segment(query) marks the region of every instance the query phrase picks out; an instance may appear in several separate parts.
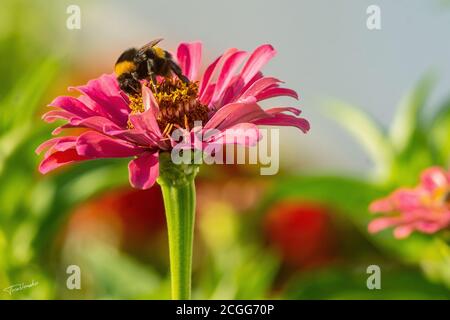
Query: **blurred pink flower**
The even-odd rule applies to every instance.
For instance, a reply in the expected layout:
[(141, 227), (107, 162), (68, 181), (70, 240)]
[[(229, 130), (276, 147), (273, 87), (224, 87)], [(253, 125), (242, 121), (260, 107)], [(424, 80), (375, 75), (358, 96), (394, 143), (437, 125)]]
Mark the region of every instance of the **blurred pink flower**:
[(433, 167), (425, 170), (421, 176), (421, 181), (419, 185), (413, 189), (405, 188), (400, 188), (387, 197), (373, 202), (370, 206), (370, 211), (384, 213), (385, 217), (375, 219), (368, 226), (369, 232), (375, 233), (389, 227), (394, 227), (394, 236), (399, 239), (408, 237), (414, 230), (425, 233), (431, 234), (450, 226), (450, 172), (438, 167)]
[[(257, 102), (279, 96), (298, 97), (295, 91), (287, 88), (280, 87), (281, 81), (275, 78), (263, 76), (260, 70), (276, 53), (271, 45), (262, 45), (250, 54), (233, 48), (228, 50), (207, 67), (202, 76), (198, 77), (201, 61), (202, 43), (180, 43), (176, 56), (184, 74), (192, 81), (187, 85), (176, 79), (158, 79), (159, 91), (154, 95), (147, 84), (143, 83), (141, 96), (128, 97), (120, 90), (115, 75), (105, 75), (90, 81), (86, 85), (72, 88), (82, 94), (78, 97), (64, 96), (58, 97), (49, 105), (56, 108), (44, 114), (43, 119), (49, 123), (61, 118), (69, 122), (53, 131), (55, 135), (68, 128), (84, 128), (85, 131), (76, 135), (56, 137), (45, 142), (36, 149), (37, 154), (47, 149), (44, 159), (38, 169), (44, 174), (65, 164), (99, 158), (132, 157), (129, 166), (129, 175), (131, 186), (142, 189), (148, 189), (153, 185), (159, 173), (159, 152), (171, 150), (177, 143), (169, 136), (175, 128), (184, 130), (182, 135), (193, 135), (195, 121), (202, 121), (204, 132), (215, 129), (222, 133), (229, 129), (238, 129), (254, 132), (244, 144), (255, 144), (260, 137), (257, 125), (295, 126), (305, 133), (309, 130), (308, 120), (298, 117), (301, 110), (290, 107), (276, 107), (264, 111)], [(203, 144), (227, 142), (220, 136), (210, 136)]]

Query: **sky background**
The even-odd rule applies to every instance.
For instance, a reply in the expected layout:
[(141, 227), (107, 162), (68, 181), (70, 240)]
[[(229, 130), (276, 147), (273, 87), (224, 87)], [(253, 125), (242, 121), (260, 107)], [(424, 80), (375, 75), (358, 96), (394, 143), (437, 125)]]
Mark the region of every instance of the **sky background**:
[[(312, 129), (308, 135), (302, 135), (290, 128), (281, 129), (281, 162), (290, 168), (311, 171), (318, 170), (332, 172), (343, 171), (360, 175), (372, 166), (364, 152), (346, 132), (320, 112), (326, 98), (337, 98), (356, 105), (369, 113), (386, 126), (391, 122), (396, 106), (404, 94), (428, 71), (437, 71), (438, 82), (429, 107), (436, 104), (450, 93), (450, 7), (440, 0), (380, 0), (376, 1), (356, 0), (284, 0), (280, 1), (240, 0), (217, 1), (205, 0), (181, 1), (137, 1), (100, 0), (96, 1), (57, 1), (56, 10), (62, 10), (61, 22), (66, 20), (65, 8), (70, 4), (80, 4), (82, 17), (82, 30), (64, 30), (73, 48), (71, 54), (81, 60), (96, 64), (91, 72), (111, 72), (117, 56), (127, 47), (141, 45), (159, 36), (166, 39), (162, 45), (169, 50), (174, 50), (178, 42), (200, 40), (204, 43), (204, 58), (207, 64), (228, 47), (251, 50), (263, 43), (271, 43), (278, 51), (278, 55), (265, 67), (264, 72), (284, 80), (287, 86), (296, 89), (301, 97), (301, 101), (282, 100), (274, 103), (288, 103), (300, 106), (305, 117), (311, 121)], [(372, 32), (366, 28), (366, 9), (371, 3), (381, 7), (382, 30)]]

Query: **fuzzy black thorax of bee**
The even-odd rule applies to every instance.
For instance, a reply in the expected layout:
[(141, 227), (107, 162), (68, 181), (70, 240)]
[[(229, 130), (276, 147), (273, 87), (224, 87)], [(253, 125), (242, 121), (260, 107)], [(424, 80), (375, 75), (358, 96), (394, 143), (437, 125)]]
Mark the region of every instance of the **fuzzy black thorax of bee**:
[[(147, 85), (151, 90), (155, 90), (154, 95), (159, 106), (159, 112), (157, 116), (157, 121), (160, 129), (163, 135), (170, 135), (176, 128), (184, 128), (188, 130), (193, 129), (195, 122), (200, 121), (204, 126), (208, 119), (208, 107), (200, 103), (198, 99), (198, 82), (192, 82), (186, 83), (177, 78), (174, 77), (170, 78), (166, 78), (154, 85), (150, 81)], [(132, 113), (140, 113), (145, 111), (141, 94), (130, 96), (130, 108)]]
[(133, 95), (138, 94), (141, 88), (141, 80), (145, 80), (150, 81), (155, 84), (158, 76), (166, 77), (170, 77), (174, 75), (184, 82), (189, 84), (189, 79), (183, 75), (180, 66), (173, 60), (172, 56), (168, 51), (156, 46), (162, 39), (156, 39), (139, 48), (131, 48), (124, 51), (119, 57), (115, 64), (114, 70), (121, 89), (129, 95)]

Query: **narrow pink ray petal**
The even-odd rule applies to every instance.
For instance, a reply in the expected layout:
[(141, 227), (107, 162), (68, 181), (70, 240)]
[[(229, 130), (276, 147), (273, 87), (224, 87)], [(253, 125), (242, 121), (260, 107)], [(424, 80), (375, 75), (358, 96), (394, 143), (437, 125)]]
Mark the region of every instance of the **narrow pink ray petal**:
[(400, 188), (395, 191), (391, 194), (390, 198), (396, 210), (404, 211), (408, 211), (412, 210), (419, 209), (423, 206), (421, 196), (415, 189), (404, 188)]
[(142, 113), (138, 114), (130, 115), (130, 121), (136, 129), (144, 131), (148, 131), (154, 133), (157, 137), (161, 138), (161, 132), (156, 119), (158, 113), (159, 107), (155, 98), (153, 94), (149, 88), (143, 85), (142, 89), (143, 97), (143, 101), (146, 111)]
[(58, 137), (50, 139), (44, 142), (36, 148), (35, 152), (38, 154), (42, 153), (45, 150), (51, 148), (56, 144), (60, 142), (75, 142), (77, 138), (76, 136), (65, 136), (63, 137)]
[(82, 101), (74, 97), (68, 96), (59, 96), (52, 101), (49, 106), (60, 108), (66, 111), (83, 118), (96, 115), (96, 112), (87, 107)]
[(390, 198), (384, 198), (375, 201), (371, 203), (369, 207), (369, 211), (373, 213), (380, 212), (389, 212), (394, 210), (395, 208), (393, 203)]
[(158, 145), (157, 141), (153, 140), (145, 131), (135, 129), (121, 130), (120, 128), (112, 126), (104, 126), (103, 130), (105, 134), (112, 136), (115, 138), (122, 139), (132, 143), (136, 143), (142, 146), (152, 148), (157, 147)]
[(70, 121), (71, 119), (76, 118), (80, 119), (80, 118), (74, 115), (74, 114), (64, 110), (53, 110), (46, 112), (42, 117), (43, 120), (48, 123), (51, 123), (58, 120), (66, 120)]
[[(248, 83), (239, 90), (240, 92), (244, 92), (255, 82), (260, 79), (264, 77), (263, 73), (260, 71), (256, 73), (250, 81), (248, 81)], [(239, 79), (241, 86), (242, 84), (243, 79)], [(237, 87), (236, 90), (238, 89)]]
[(139, 147), (119, 139), (115, 139), (94, 131), (89, 131), (84, 133), (77, 138), (76, 149), (79, 155), (91, 158), (101, 158), (132, 157), (145, 151), (145, 148)]
[(212, 129), (224, 130), (225, 129), (233, 126), (236, 124), (244, 122), (254, 122), (258, 119), (266, 118), (270, 117), (258, 104), (254, 103), (230, 103), (232, 104), (225, 105), (214, 114), (204, 127), (205, 130)]
[(52, 153), (49, 157), (45, 158), (40, 164), (38, 169), (43, 175), (51, 171), (64, 165), (90, 159), (84, 156), (80, 156), (74, 148), (65, 151)]
[(159, 174), (159, 161), (158, 163), (159, 155), (157, 152), (153, 153), (147, 152), (140, 155), (135, 159), (130, 161), (128, 166), (129, 170), (129, 179), (130, 183), (134, 188), (143, 189), (147, 189), (154, 185), (155, 181)]
[(278, 86), (279, 83), (282, 83), (282, 81), (278, 79), (271, 77), (264, 77), (254, 82), (247, 90), (243, 92), (239, 99), (245, 99), (251, 96), (255, 97), (266, 89), (271, 87), (275, 85)]
[(402, 219), (398, 217), (382, 217), (373, 220), (369, 223), (368, 227), (368, 231), (371, 233), (377, 233), (385, 229), (396, 225), (402, 222)]
[(276, 114), (284, 112), (290, 112), (297, 116), (298, 116), (301, 114), (301, 110), (297, 108), (293, 107), (274, 107), (272, 108), (266, 109), (265, 112), (269, 114)]
[(181, 43), (177, 50), (177, 58), (183, 73), (189, 80), (193, 81), (197, 79), (198, 72), (200, 68), (202, 55), (202, 42), (193, 42), (191, 43)]
[(204, 134), (204, 138), (206, 141), (204, 145), (213, 144), (236, 144), (243, 145), (247, 147), (251, 146), (255, 146), (262, 137), (260, 133), (259, 129), (255, 124), (251, 123), (239, 123), (217, 134), (209, 135), (207, 131)]
[(394, 237), (398, 239), (404, 239), (408, 237), (414, 230), (414, 227), (410, 225), (402, 225), (395, 228), (394, 229)]
[(199, 98), (202, 103), (207, 104), (203, 102), (203, 100), (205, 91), (212, 83), (212, 79), (214, 74), (220, 65), (221, 64), (225, 61), (233, 54), (238, 50), (235, 48), (230, 48), (221, 56), (216, 59), (213, 63), (208, 66), (200, 82), (199, 93)]
[[(120, 93), (115, 75), (108, 75), (104, 74), (98, 78), (90, 81), (85, 85), (76, 87), (69, 88), (69, 90), (76, 90), (82, 93), (89, 98), (92, 102), (90, 105), (92, 109), (105, 114), (113, 121), (121, 126), (125, 126), (127, 122), (130, 109)], [(82, 102), (86, 102), (85, 98)]]
[(77, 128), (75, 127), (78, 127), (71, 124), (66, 124), (61, 126), (60, 126), (56, 128), (52, 131), (52, 135), (54, 136), (58, 135), (65, 129)]
[(259, 71), (244, 87), (243, 82), (239, 75), (235, 76), (236, 79), (233, 79), (232, 82), (227, 90), (224, 95), (221, 102), (222, 105), (225, 105), (229, 103), (237, 102), (238, 98), (241, 94), (249, 89), (252, 84), (263, 77), (263, 74)]
[[(220, 101), (225, 91), (228, 87), (236, 71), (244, 60), (247, 57), (248, 53), (244, 51), (238, 51), (233, 54), (225, 61), (218, 78), (216, 85), (215, 90), (212, 97), (211, 104), (214, 105)], [(216, 108), (220, 108), (222, 106), (216, 106)]]
[(61, 140), (56, 143), (50, 148), (49, 148), (45, 154), (45, 157), (48, 157), (55, 152), (62, 152), (71, 149), (75, 148), (76, 144), (76, 136), (75, 139), (73, 139)]
[(242, 69), (241, 76), (244, 87), (262, 68), (262, 67), (276, 55), (276, 51), (270, 44), (266, 44), (260, 46), (254, 50), (247, 62)]
[(115, 123), (107, 118), (100, 116), (92, 116), (94, 117), (90, 117), (83, 119), (76, 119), (71, 121), (70, 124), (74, 126), (88, 128), (101, 132), (103, 132), (103, 128), (106, 126), (117, 126)]
[(307, 133), (310, 129), (310, 124), (306, 119), (284, 114), (275, 114), (271, 117), (262, 119), (258, 119), (252, 122), (258, 125), (281, 126), (292, 126), (296, 127), (302, 131), (302, 132)]
[(300, 98), (299, 97), (296, 91), (288, 88), (284, 88), (274, 87), (273, 88), (269, 88), (258, 94), (256, 97), (258, 101), (261, 101), (276, 97), (282, 96), (286, 96), (291, 97), (298, 100)]
[(203, 105), (209, 105), (213, 96), (213, 95), (215, 88), (216, 85), (214, 84), (212, 84), (208, 86), (204, 92), (200, 101)]
[(433, 192), (439, 188), (446, 188), (450, 186), (450, 174), (445, 171), (441, 168), (437, 167), (427, 168), (422, 174), (421, 177), (421, 184), (423, 188), (429, 192)]
[(421, 220), (419, 221), (418, 221), (413, 225), (415, 229), (419, 230), (419, 231), (424, 233), (431, 234), (436, 232), (446, 226), (440, 222), (442, 221), (433, 221)]

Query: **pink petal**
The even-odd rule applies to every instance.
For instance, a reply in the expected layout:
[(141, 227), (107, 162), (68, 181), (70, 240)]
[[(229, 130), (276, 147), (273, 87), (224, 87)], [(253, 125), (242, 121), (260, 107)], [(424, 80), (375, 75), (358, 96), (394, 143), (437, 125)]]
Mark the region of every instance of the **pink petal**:
[(104, 126), (104, 133), (113, 137), (131, 142), (140, 145), (148, 147), (156, 147), (158, 146), (157, 142), (147, 135), (147, 132), (141, 130), (133, 129), (121, 130), (120, 128), (112, 126)]
[(434, 221), (425, 221), (421, 220), (423, 221), (417, 221), (415, 224), (415, 228), (419, 231), (423, 233), (432, 234), (437, 232), (442, 229), (446, 227), (447, 226), (439, 223), (440, 222)]
[(291, 126), (296, 127), (306, 134), (310, 130), (310, 126), (309, 122), (305, 119), (296, 117), (295, 116), (278, 113), (270, 117), (258, 119), (252, 122), (258, 125), (281, 126)]
[(153, 132), (157, 137), (161, 137), (161, 132), (158, 125), (156, 118), (159, 111), (159, 107), (155, 98), (153, 94), (149, 88), (145, 86), (142, 86), (143, 101), (146, 111), (140, 114), (130, 115), (129, 119), (135, 128), (139, 130)]
[(236, 102), (241, 94), (249, 89), (255, 82), (263, 77), (263, 74), (259, 71), (244, 87), (243, 82), (239, 75), (238, 75), (232, 80), (232, 84), (229, 87), (225, 93), (222, 99), (221, 104), (224, 105), (230, 103)]
[[(225, 61), (218, 78), (215, 89), (212, 99), (211, 104), (216, 104), (222, 97), (230, 82), (234, 76), (235, 72), (247, 56), (247, 52), (243, 51), (238, 51), (233, 54)], [(219, 105), (215, 107), (220, 107)]]
[(269, 117), (260, 106), (255, 103), (232, 103), (224, 106), (216, 112), (204, 127), (205, 130), (212, 129), (224, 130), (225, 129), (233, 126), (238, 123), (251, 122), (256, 123), (255, 120)]
[(276, 107), (272, 108), (265, 110), (266, 113), (271, 114), (276, 114), (284, 112), (290, 112), (297, 116), (298, 116), (301, 114), (301, 110), (297, 108), (291, 107)]
[[(239, 91), (244, 92), (258, 80), (264, 77), (263, 73), (261, 72), (257, 72), (249, 82), (240, 89), (238, 87), (237, 90), (241, 90)], [(243, 81), (240, 77), (239, 84), (242, 85), (243, 85)]]
[(239, 123), (217, 134), (209, 135), (207, 131), (203, 133), (204, 137), (206, 141), (204, 145), (215, 144), (219, 143), (222, 144), (238, 144), (243, 145), (247, 147), (251, 146), (255, 146), (262, 137), (257, 126), (251, 123)]
[(414, 231), (414, 227), (410, 225), (404, 225), (402, 226), (396, 227), (394, 230), (394, 237), (398, 239), (403, 239), (409, 237), (410, 234)]
[(241, 73), (241, 76), (244, 86), (260, 71), (262, 67), (276, 55), (276, 52), (272, 46), (268, 44), (265, 44), (255, 49), (245, 65), (244, 66)]
[(399, 217), (381, 217), (383, 218), (378, 218), (371, 221), (368, 226), (368, 231), (371, 233), (377, 233), (387, 228), (398, 225), (402, 223), (402, 219)]
[(187, 78), (191, 80), (196, 80), (197, 76), (201, 63), (202, 51), (202, 42), (194, 42), (192, 43), (181, 43), (178, 48), (177, 53), (177, 58), (183, 73)]
[(223, 55), (216, 59), (213, 63), (208, 66), (200, 82), (199, 93), (200, 101), (204, 104), (206, 104), (203, 99), (204, 99), (205, 90), (210, 86), (212, 79), (212, 77), (219, 66), (222, 62), (228, 60), (229, 57), (234, 54), (237, 50), (236, 48), (231, 48), (226, 51)]
[(433, 167), (428, 169), (427, 169), (422, 173), (421, 178), (421, 184), (423, 188), (429, 192), (433, 192), (437, 189), (442, 188), (446, 188), (450, 186), (450, 173), (449, 173), (438, 167)]
[(39, 170), (43, 175), (57, 168), (70, 163), (77, 162), (90, 159), (88, 157), (80, 156), (75, 149), (70, 149), (60, 152), (56, 152), (45, 158), (44, 159), (39, 166)]
[(409, 211), (423, 207), (421, 196), (421, 194), (414, 189), (404, 188), (400, 188), (393, 192), (390, 197), (391, 200), (395, 209), (401, 211)]
[(104, 158), (127, 157), (134, 156), (145, 151), (145, 149), (122, 140), (112, 138), (94, 131), (89, 131), (84, 133), (78, 137), (76, 147), (78, 154), (91, 158)]
[(42, 117), (42, 119), (46, 122), (51, 123), (57, 120), (66, 120), (70, 121), (72, 119), (76, 117), (74, 114), (64, 110), (53, 110), (46, 112)]
[(208, 86), (204, 92), (200, 101), (203, 105), (209, 105), (213, 96), (213, 94), (215, 90), (215, 84), (212, 84)]
[[(75, 142), (77, 138), (78, 137), (72, 136), (66, 136), (62, 137), (59, 137), (50, 139), (46, 141), (37, 147), (35, 151), (37, 155), (43, 152), (44, 150), (52, 148), (54, 146), (59, 143), (63, 142)], [(61, 151), (63, 150), (58, 150)]]
[(157, 152), (153, 153), (146, 152), (139, 156), (135, 159), (129, 162), (129, 179), (130, 183), (134, 188), (143, 189), (147, 189), (151, 187), (155, 182), (159, 174), (159, 161), (158, 163), (159, 155)]
[(79, 99), (101, 114), (107, 115), (109, 119), (122, 126), (125, 126), (127, 122), (130, 110), (126, 102), (122, 96), (115, 75), (106, 75), (104, 74), (98, 78), (91, 80), (84, 86), (73, 87), (69, 88), (70, 90), (74, 89), (84, 94), (88, 99), (79, 97)]
[(45, 153), (45, 157), (48, 157), (53, 153), (58, 151), (61, 152), (71, 149), (75, 148), (76, 144), (76, 137), (71, 137), (74, 139), (61, 140), (56, 143)]
[(291, 97), (298, 100), (299, 99), (298, 94), (294, 90), (286, 88), (282, 88), (274, 87), (273, 88), (269, 88), (260, 93), (256, 96), (258, 102), (259, 101), (260, 101), (276, 97), (283, 96)]
[(73, 128), (77, 127), (71, 124), (67, 124), (60, 126), (56, 128), (52, 131), (52, 134), (53, 136), (58, 135), (65, 129), (67, 129)]
[(378, 212), (390, 212), (395, 210), (395, 208), (390, 198), (382, 198), (384, 199), (377, 200), (373, 202), (369, 205), (369, 211), (373, 213)]
[(242, 94), (239, 99), (245, 99), (251, 96), (256, 97), (259, 93), (272, 86), (277, 85), (282, 82), (281, 81), (275, 78), (271, 77), (264, 77), (256, 81), (244, 92)]
[(52, 101), (49, 106), (60, 108), (70, 113), (78, 116), (82, 118), (97, 115), (94, 111), (90, 109), (80, 100), (74, 97), (68, 96), (59, 96)]
[[(78, 96), (77, 99), (87, 106), (87, 107), (93, 111), (95, 115), (97, 115), (105, 117), (110, 117), (110, 115), (106, 112), (102, 106), (98, 104), (89, 97), (85, 95), (81, 94), (83, 95)], [(69, 87), (69, 91), (78, 90), (74, 87)]]
[(147, 86), (143, 85), (142, 88), (142, 93), (143, 103), (145, 110), (151, 110), (155, 118), (157, 116), (159, 112), (159, 106), (153, 93)]
[(92, 129), (97, 131), (102, 132), (105, 126), (117, 126), (116, 124), (107, 118), (100, 116), (92, 116), (94, 117), (90, 117), (83, 119), (78, 119), (72, 120), (70, 124), (79, 127), (83, 127)]

